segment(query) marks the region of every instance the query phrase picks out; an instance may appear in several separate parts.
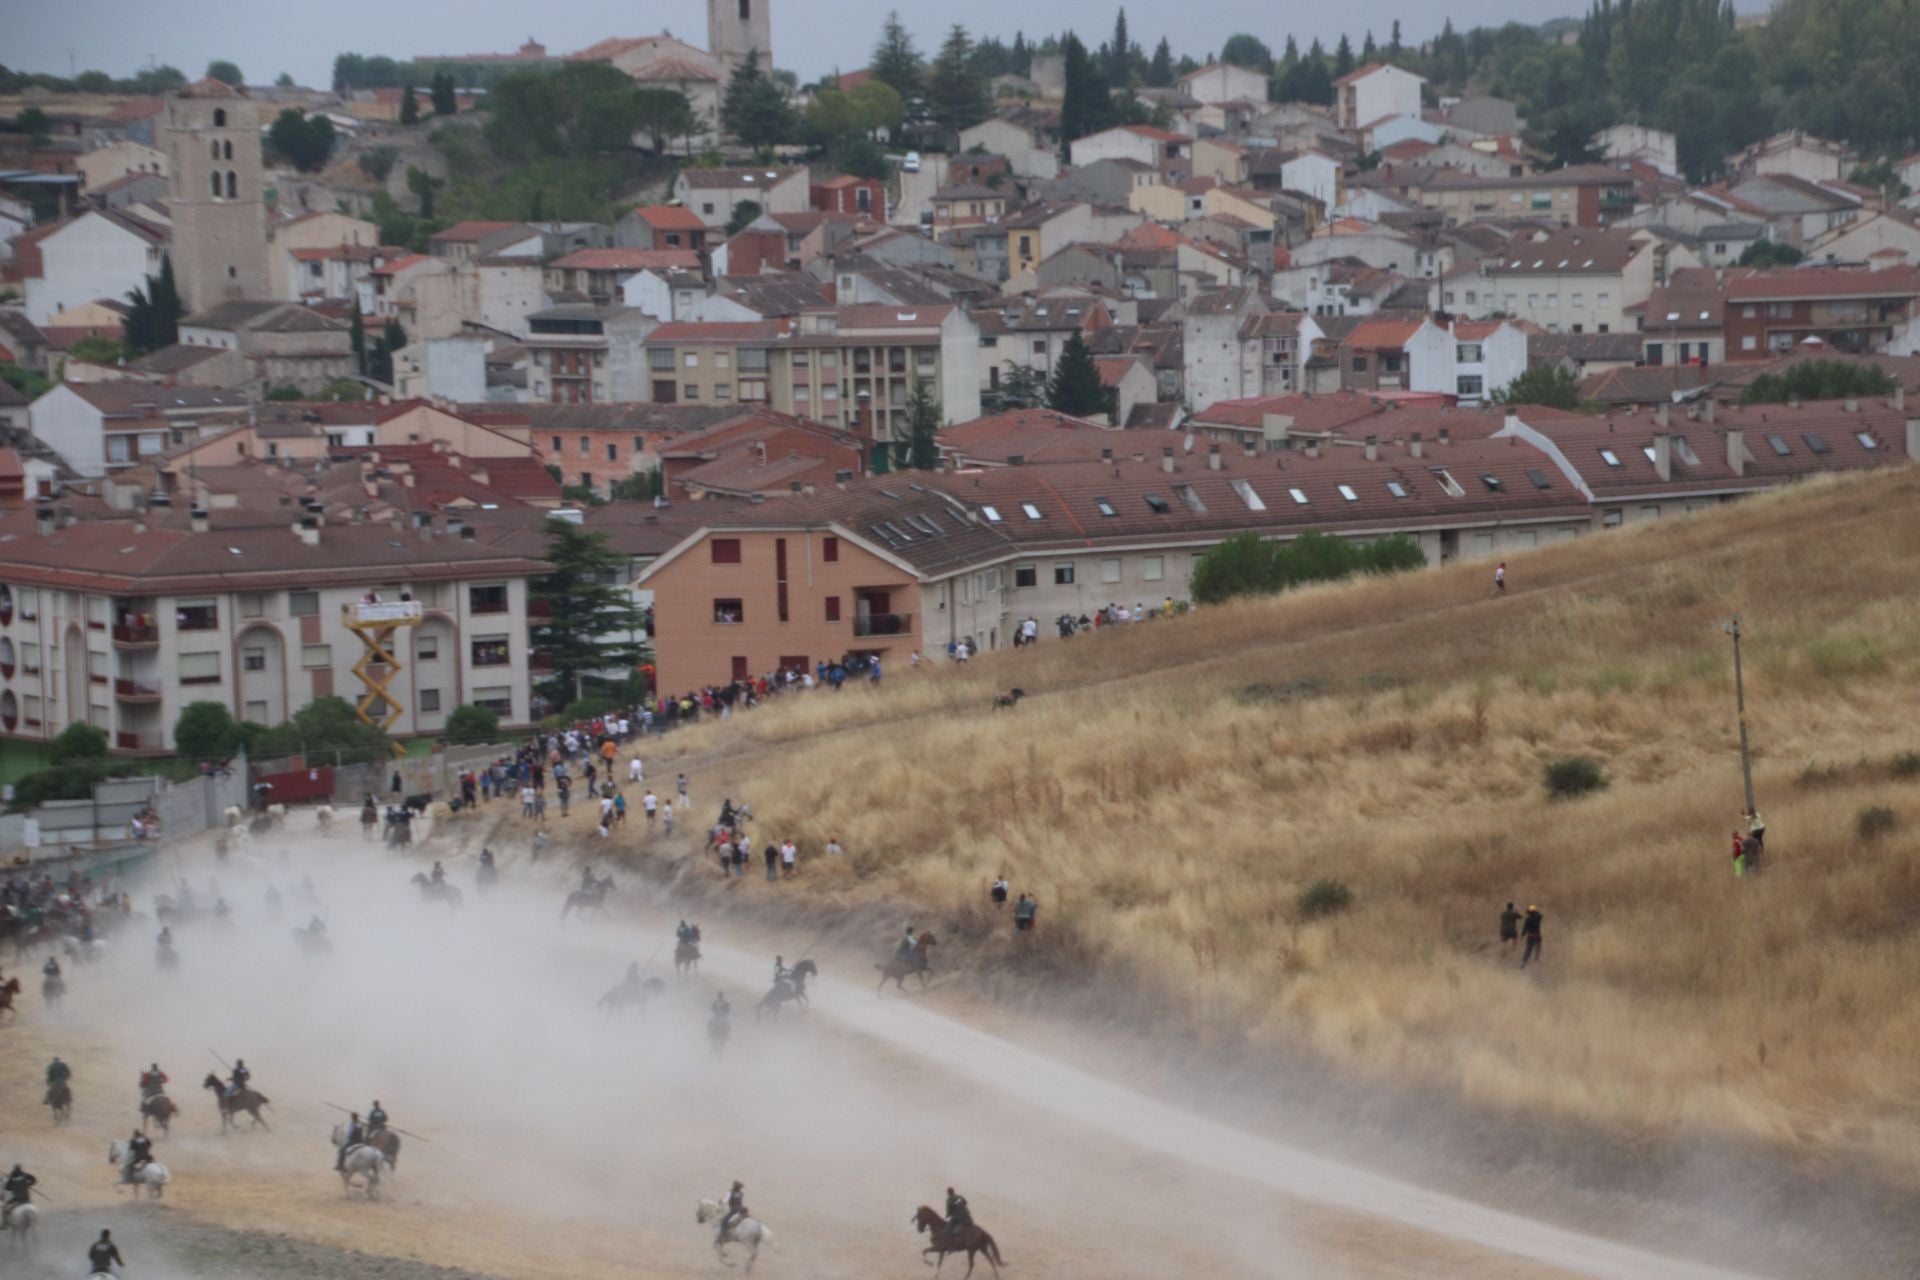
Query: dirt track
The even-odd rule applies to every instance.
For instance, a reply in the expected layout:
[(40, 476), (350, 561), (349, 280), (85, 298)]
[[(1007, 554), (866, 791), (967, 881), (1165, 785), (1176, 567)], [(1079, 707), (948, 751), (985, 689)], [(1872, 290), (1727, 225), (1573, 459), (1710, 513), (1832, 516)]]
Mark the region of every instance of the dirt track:
[[(262, 845), (251, 865), (216, 867), (204, 852), (170, 865), (204, 888), (211, 873), (238, 908), (230, 936), (203, 925), (179, 929), (184, 969), (172, 980), (154, 974), (146, 928), (102, 967), (72, 974), (69, 1002), (51, 1015), (30, 995), (23, 1019), (0, 1032), (0, 1161), (24, 1160), (49, 1196), (45, 1253), (113, 1224), (140, 1276), (274, 1275), (273, 1251), (286, 1249), (284, 1274), (430, 1280), (418, 1262), (513, 1280), (615, 1273), (660, 1279), (722, 1274), (692, 1206), (739, 1176), (778, 1242), (755, 1274), (823, 1278), (917, 1273), (910, 1214), (956, 1183), (1000, 1241), (1012, 1275), (1059, 1277), (1513, 1277), (1718, 1277), (1729, 1274), (1654, 1257), (1391, 1182), (1181, 1113), (902, 998), (876, 999), (866, 981), (824, 977), (812, 1013), (756, 1028), (749, 1012), (778, 939), (715, 939), (701, 979), (678, 988), (662, 943), (671, 925), (622, 894), (623, 920), (562, 927), (554, 918), (574, 867), (552, 858), (538, 870), (504, 859), (508, 893), (474, 901), (470, 864), (439, 850), (470, 899), (463, 912), (419, 905), (405, 881), (416, 867), (362, 848), (353, 834), (321, 841), (304, 834)], [(117, 1204), (104, 1147), (131, 1128), (137, 1069), (159, 1059), (185, 1112), (156, 1154), (175, 1175), (162, 1206)], [(363, 1108), (373, 1096), (430, 1143), (410, 1143), (378, 1202), (344, 1198), (331, 1168), (329, 1101)], [(219, 1136), (211, 1098), (195, 1086), (215, 1064), (208, 1050), (246, 1057), (273, 1103), (270, 1132)], [(645, 1016), (610, 1022), (591, 1007), (633, 959), (666, 976), (671, 989)], [(293, 886), (311, 873), (338, 950), (328, 961), (304, 961), (290, 943)], [(55, 1051), (76, 1066), (74, 1124), (53, 1130), (37, 1105), (41, 1069)], [(733, 1044), (717, 1063), (704, 1043), (705, 1004), (719, 984), (736, 1003)], [(290, 896), (286, 919), (270, 920), (261, 898), (268, 880)], [(350, 1248), (396, 1262), (378, 1264), (329, 1251)]]

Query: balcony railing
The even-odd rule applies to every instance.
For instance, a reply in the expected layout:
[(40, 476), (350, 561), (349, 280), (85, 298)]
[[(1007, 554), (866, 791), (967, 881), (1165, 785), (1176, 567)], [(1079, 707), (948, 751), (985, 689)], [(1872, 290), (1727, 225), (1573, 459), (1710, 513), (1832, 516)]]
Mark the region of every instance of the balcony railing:
[(114, 684), (116, 697), (124, 701), (159, 701), (164, 696), (161, 687), (125, 678), (116, 678)]
[(509, 604), (507, 600), (495, 600), (475, 599), (470, 602), (470, 613), (476, 615), (501, 614), (509, 612)]
[(879, 637), (911, 634), (913, 615), (904, 613), (858, 615), (854, 620), (854, 636), (859, 637)]
[(142, 624), (115, 624), (112, 632), (114, 644), (124, 647), (147, 646), (157, 646), (159, 642), (159, 631), (157, 626)]
[(115, 736), (116, 749), (123, 751), (151, 753), (165, 750), (161, 735), (157, 733), (118, 732)]

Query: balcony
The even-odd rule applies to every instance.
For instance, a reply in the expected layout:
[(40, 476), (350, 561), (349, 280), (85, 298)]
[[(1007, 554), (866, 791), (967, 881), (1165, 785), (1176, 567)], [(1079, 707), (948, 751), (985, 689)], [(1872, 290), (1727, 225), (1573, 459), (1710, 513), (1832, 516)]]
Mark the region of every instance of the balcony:
[(123, 731), (115, 733), (115, 749), (124, 753), (159, 754), (167, 751), (161, 734), (154, 732), (140, 733)]
[(854, 620), (853, 628), (854, 636), (863, 638), (911, 635), (913, 615), (900, 613), (882, 613), (857, 616)]
[(148, 624), (123, 624), (115, 624), (112, 630), (112, 639), (116, 648), (150, 648), (157, 647), (159, 643), (159, 631), (157, 626)]
[(134, 703), (154, 703), (162, 700), (163, 692), (159, 686), (124, 678), (116, 678), (114, 682), (115, 695), (118, 700)]

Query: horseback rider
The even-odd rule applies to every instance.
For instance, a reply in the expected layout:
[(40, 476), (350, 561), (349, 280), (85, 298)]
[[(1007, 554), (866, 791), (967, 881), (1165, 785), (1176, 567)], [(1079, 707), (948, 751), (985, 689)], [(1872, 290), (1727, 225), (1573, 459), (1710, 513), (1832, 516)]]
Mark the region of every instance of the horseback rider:
[(641, 984), (641, 972), (637, 961), (632, 961), (624, 979), (624, 985), (629, 988), (638, 988)]
[(31, 1203), (31, 1189), (37, 1182), (37, 1178), (24, 1170), (20, 1164), (16, 1163), (8, 1175), (4, 1183), (5, 1202), (4, 1206), (5, 1216), (10, 1216), (13, 1209), (17, 1206)]
[(174, 944), (170, 926), (163, 926), (157, 940), (158, 947), (163, 951), (173, 949)]
[(226, 1095), (229, 1100), (237, 1097), (246, 1087), (251, 1077), (250, 1071), (246, 1066), (243, 1059), (237, 1057), (231, 1071), (231, 1076)]
[(777, 989), (782, 983), (790, 983), (791, 977), (791, 972), (784, 964), (783, 957), (777, 954), (774, 967), (774, 985)]
[(730, 1018), (731, 1006), (723, 992), (718, 992), (710, 1007), (710, 1011), (713, 1017), (723, 1020)]
[(957, 1234), (962, 1227), (970, 1227), (974, 1225), (966, 1198), (958, 1194), (953, 1187), (948, 1187), (945, 1206), (947, 1221), (946, 1234), (951, 1237)]
[(908, 925), (903, 937), (896, 949), (896, 957), (912, 961), (917, 959), (918, 942), (916, 936), (914, 926)]
[(388, 1127), (388, 1115), (384, 1110), (379, 1100), (375, 1099), (366, 1118), (366, 1131), (369, 1138)]
[(694, 939), (695, 930), (682, 918), (679, 922), (676, 932), (677, 941), (681, 943), (691, 943)]
[(49, 1092), (67, 1084), (72, 1074), (71, 1069), (57, 1054), (46, 1069), (45, 1078), (46, 1086)]
[(444, 885), (446, 873), (440, 861), (436, 860), (433, 865), (430, 877), (431, 883), (436, 887)]
[(593, 868), (590, 864), (582, 868), (581, 892), (591, 894), (597, 889), (597, 881), (593, 873)]
[(344, 1139), (339, 1146), (337, 1151), (335, 1171), (339, 1172), (343, 1170), (345, 1154), (352, 1148), (364, 1144), (365, 1134), (359, 1113), (352, 1112), (346, 1128)]
[(720, 1242), (725, 1242), (729, 1237), (734, 1226), (750, 1215), (744, 1199), (744, 1184), (736, 1179), (732, 1185), (726, 1201), (727, 1211), (720, 1224), (717, 1237)]
[(320, 937), (326, 933), (326, 926), (324, 921), (317, 915), (311, 919), (309, 924), (306, 928), (306, 933), (311, 937)]
[(491, 871), (495, 869), (495, 857), (492, 851), (488, 848), (483, 847), (479, 856), (479, 865), (486, 870)]
[(730, 798), (724, 798), (719, 815), (718, 826), (731, 830), (735, 826), (736, 812)]
[(136, 1128), (128, 1142), (127, 1151), (123, 1167), (123, 1181), (131, 1183), (138, 1175), (142, 1167), (151, 1162), (151, 1139)]
[(62, 971), (56, 957), (49, 956), (42, 968), (43, 976), (49, 980), (59, 980), (62, 976)]
[(169, 1078), (158, 1066), (157, 1061), (139, 1075), (140, 1100), (144, 1103), (149, 1099), (163, 1093)]

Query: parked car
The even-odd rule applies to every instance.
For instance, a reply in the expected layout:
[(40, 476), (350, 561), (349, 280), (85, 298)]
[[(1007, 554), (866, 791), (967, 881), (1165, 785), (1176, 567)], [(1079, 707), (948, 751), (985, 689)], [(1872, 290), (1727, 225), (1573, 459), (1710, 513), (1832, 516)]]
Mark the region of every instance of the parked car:
[(910, 173), (917, 173), (921, 171), (922, 165), (922, 156), (917, 150), (906, 153), (902, 163), (903, 172)]

